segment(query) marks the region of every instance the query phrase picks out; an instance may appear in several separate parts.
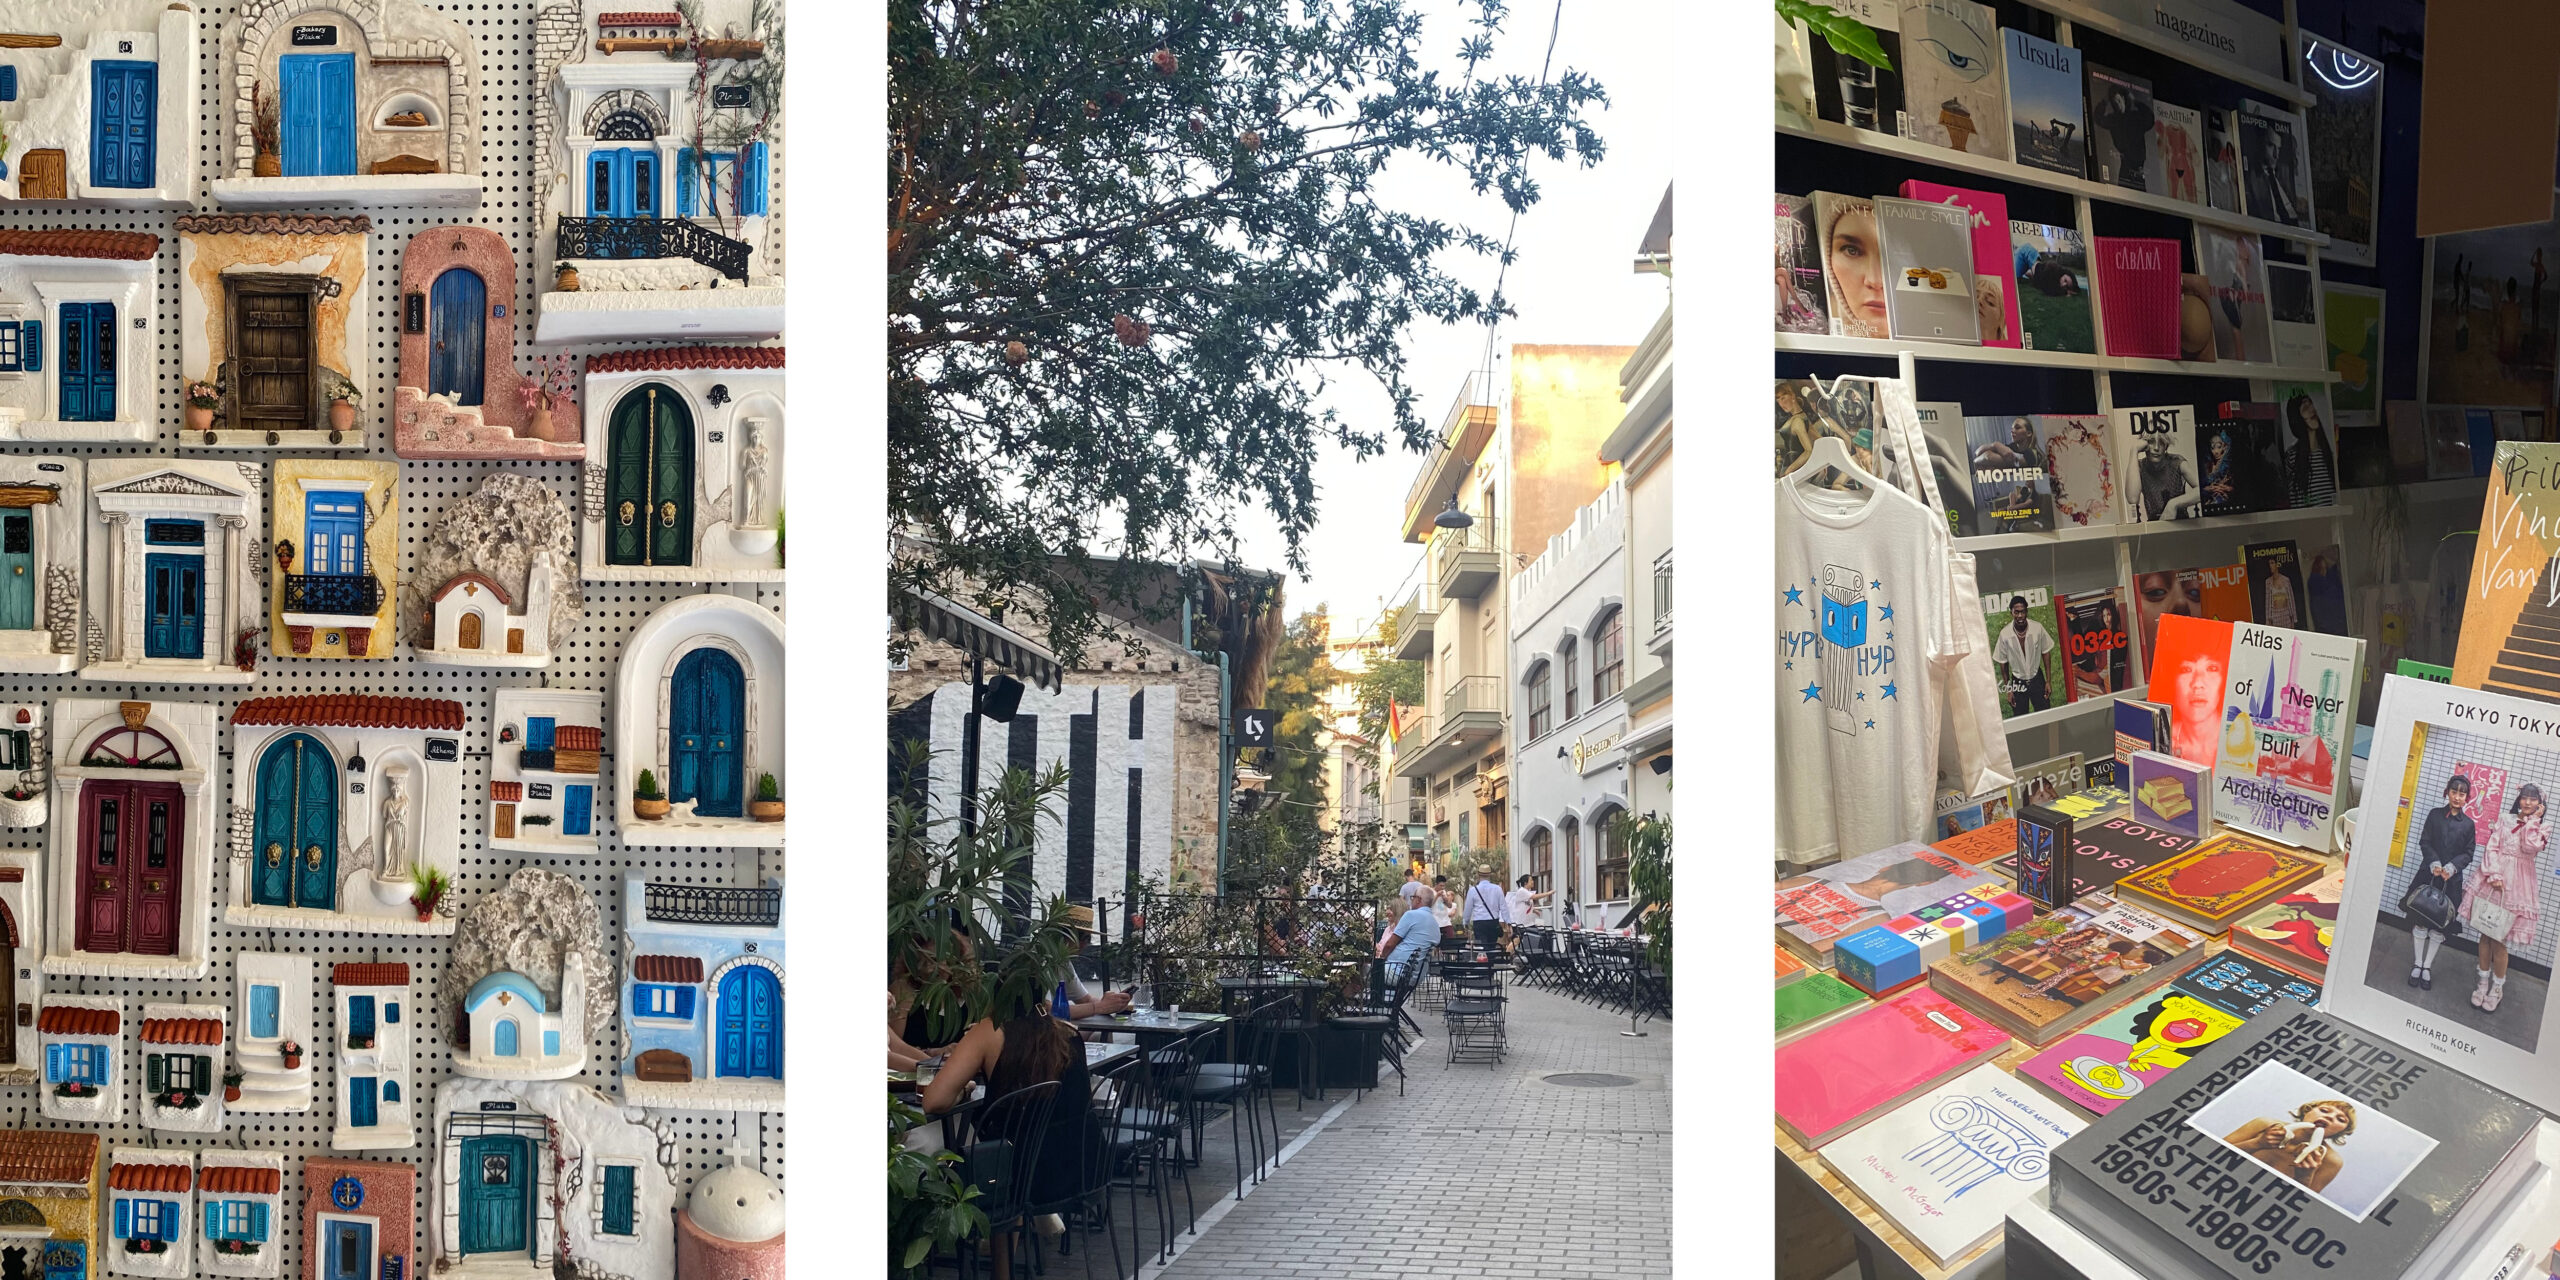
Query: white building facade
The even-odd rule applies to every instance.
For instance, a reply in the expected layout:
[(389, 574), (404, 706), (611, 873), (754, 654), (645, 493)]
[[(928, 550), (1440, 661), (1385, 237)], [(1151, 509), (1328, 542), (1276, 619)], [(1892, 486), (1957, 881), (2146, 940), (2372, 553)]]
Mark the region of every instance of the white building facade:
[[(312, 1102), (315, 1042), (311, 1016), (316, 961), (309, 955), (243, 951), (233, 956), (235, 991), (232, 1024), (235, 1032), (234, 1059), (243, 1074), (242, 1098), (229, 1104), (230, 1111), (253, 1113), (308, 1112)], [(283, 1052), (288, 1045), (296, 1051), (291, 1056)]]
[(337, 1115), (330, 1142), (334, 1150), (405, 1149), (413, 1144), (414, 1086), (411, 1077), (411, 1040), (415, 1008), (409, 989), (410, 969), (405, 963), (338, 963), (331, 972), (337, 1023)]
[(1616, 922), (1607, 909), (1626, 900), (1623, 844), (1614, 832), (1615, 821), (1628, 807), (1628, 774), (1619, 747), (1626, 730), (1625, 487), (1614, 482), (1510, 582), (1512, 718), (1516, 745), (1512, 792), (1517, 832), (1511, 879), (1531, 874), (1538, 890), (1555, 892), (1542, 903), (1542, 921), (1559, 924), (1569, 904), (1584, 925)]
[(192, 7), (159, 0), (13, 0), (6, 8), (10, 31), (59, 35), (59, 44), (17, 43), (0, 48), (0, 76), (14, 91), (0, 106), (1, 163), (0, 202), (70, 199), (89, 204), (182, 209), (192, 206), (199, 160), (197, 139), (199, 78), (198, 18)]
[(1673, 310), (1668, 303), (1620, 377), (1626, 416), (1602, 446), (1601, 458), (1623, 468), (1627, 510), (1624, 594), (1628, 609), (1626, 709), (1627, 728), (1618, 750), (1628, 766), (1630, 807), (1636, 814), (1672, 813), (1674, 578), (1675, 493), (1673, 471)]
[(782, 580), (784, 347), (696, 346), (610, 352), (586, 359), (584, 390), (586, 458), (581, 478), (580, 572), (587, 581), (737, 582)]
[(156, 435), (157, 308), (154, 304), (160, 237), (153, 233), (58, 229), (0, 229), (0, 441), (147, 441)]

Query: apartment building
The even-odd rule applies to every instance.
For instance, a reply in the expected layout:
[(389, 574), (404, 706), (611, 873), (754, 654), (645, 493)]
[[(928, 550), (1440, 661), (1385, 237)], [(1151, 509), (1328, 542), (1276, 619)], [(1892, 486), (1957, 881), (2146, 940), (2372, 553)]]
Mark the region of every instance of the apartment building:
[[(1619, 374), (1624, 415), (1600, 448), (1601, 459), (1622, 469), (1627, 496), (1626, 550), (1623, 559), (1629, 615), (1627, 680), (1624, 694), (1627, 724), (1619, 749), (1629, 767), (1631, 809), (1637, 813), (1671, 813), (1674, 498), (1673, 493), (1673, 308), (1668, 293), (1661, 314)], [(1671, 271), (1671, 192), (1669, 188), (1637, 255), (1636, 270), (1669, 276)]]

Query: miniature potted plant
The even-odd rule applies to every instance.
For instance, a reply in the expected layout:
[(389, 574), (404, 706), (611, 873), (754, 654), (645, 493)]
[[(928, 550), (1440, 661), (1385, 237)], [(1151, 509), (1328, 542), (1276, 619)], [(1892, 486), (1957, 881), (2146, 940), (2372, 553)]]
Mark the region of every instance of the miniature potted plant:
[(554, 440), (554, 411), (567, 405), (567, 397), (573, 386), (568, 355), (562, 354), (537, 360), (535, 375), (519, 383), (517, 390), (520, 404), (526, 415), (524, 433), (527, 437), (542, 440)]
[(412, 870), (411, 879), (413, 888), (409, 900), (420, 922), (427, 922), (432, 918), (442, 899), (451, 889), (451, 876), (437, 868), (421, 865)]
[(749, 805), (751, 817), (757, 822), (780, 822), (784, 820), (785, 809), (775, 776), (767, 771), (759, 777), (755, 796)]
[(654, 821), (662, 819), (670, 812), (671, 805), (661, 792), (657, 781), (652, 771), (644, 769), (639, 772), (633, 795), (634, 811), (642, 819)]
[(18, 772), (5, 791), (0, 791), (0, 825), (19, 827), (41, 826), (46, 822), (48, 811), (48, 789), (45, 777), (34, 770)]
[(182, 1089), (172, 1089), (153, 1097), (154, 1104), (167, 1109), (186, 1110), (197, 1109), (201, 1104), (201, 1096), (198, 1092)]
[(350, 383), (340, 382), (329, 393), (329, 424), (334, 437), (352, 429), (355, 419), (355, 413), (361, 402), (361, 393)]
[(245, 1072), (237, 1068), (232, 1068), (225, 1071), (222, 1078), (225, 1103), (235, 1103), (240, 1100), (242, 1092), (241, 1087), (245, 1079)]
[(285, 1040), (277, 1047), (285, 1070), (299, 1070), (302, 1064), (303, 1048), (297, 1041)]
[(553, 815), (545, 814), (532, 814), (523, 816), (520, 820), (520, 825), (527, 827), (548, 827), (554, 825), (555, 819)]
[(74, 1099), (92, 1098), (98, 1095), (98, 1086), (75, 1080), (66, 1080), (56, 1084), (54, 1091), (55, 1096)]
[(214, 1247), (217, 1253), (235, 1256), (244, 1256), (253, 1255), (259, 1251), (260, 1246), (257, 1242), (227, 1238), (216, 1241)]
[(184, 421), (188, 431), (205, 432), (211, 429), (215, 411), (220, 407), (221, 397), (219, 388), (209, 380), (189, 380), (184, 387)]
[(555, 278), (555, 291), (564, 292), (580, 292), (580, 279), (578, 271), (571, 263), (563, 262), (557, 266)]
[(253, 86), (253, 122), (252, 127), (254, 147), (253, 175), (264, 178), (282, 175), (279, 140), (280, 134), (278, 111), (274, 101), (264, 96), (262, 86)]
[(347, 1038), (346, 1047), (351, 1050), (369, 1050), (375, 1048), (377, 1043), (375, 1035), (350, 1032)]

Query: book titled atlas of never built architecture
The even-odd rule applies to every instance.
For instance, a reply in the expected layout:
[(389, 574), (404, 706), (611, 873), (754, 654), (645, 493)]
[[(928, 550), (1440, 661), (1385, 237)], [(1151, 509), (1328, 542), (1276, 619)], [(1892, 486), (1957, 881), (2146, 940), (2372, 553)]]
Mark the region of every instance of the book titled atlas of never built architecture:
[(2214, 815), (2225, 824), (2321, 852), (2330, 849), (2351, 743), (2363, 645), (2362, 639), (2244, 623), (2233, 626), (2215, 780)]

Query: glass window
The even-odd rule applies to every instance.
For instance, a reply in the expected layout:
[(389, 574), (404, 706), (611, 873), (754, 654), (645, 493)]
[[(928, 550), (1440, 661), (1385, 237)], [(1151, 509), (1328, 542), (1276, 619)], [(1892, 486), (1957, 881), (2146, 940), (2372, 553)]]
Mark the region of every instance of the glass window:
[(1529, 678), (1528, 693), (1528, 738), (1534, 739), (1544, 735), (1553, 728), (1552, 703), (1552, 669), (1547, 663), (1542, 662), (1534, 666)]
[(1591, 697), (1594, 705), (1619, 695), (1624, 683), (1624, 609), (1611, 609), (1597, 632), (1594, 645)]
[(1471, 847), (1469, 816), (1466, 812), (1461, 812), (1455, 817), (1456, 833), (1456, 847), (1463, 849)]
[(120, 801), (113, 799), (104, 799), (100, 802), (94, 859), (98, 867), (113, 867), (118, 863), (120, 831)]
[(1552, 888), (1553, 831), (1542, 827), (1531, 833), (1528, 840), (1528, 873), (1533, 877), (1532, 884), (1536, 891), (1544, 892)]
[(1568, 639), (1560, 646), (1558, 662), (1562, 669), (1562, 679), (1564, 687), (1564, 718), (1569, 722), (1577, 716), (1580, 708), (1577, 668), (1577, 646), (1573, 640)]
[(1628, 857), (1619, 820), (1622, 815), (1615, 811), (1595, 820), (1594, 836), (1597, 849), (1595, 896), (1598, 900), (1615, 901), (1629, 898)]
[(1577, 820), (1568, 817), (1560, 826), (1564, 858), (1563, 877), (1563, 899), (1569, 902), (1578, 899), (1581, 843), (1581, 829)]
[(18, 371), (21, 367), (20, 348), (22, 327), (16, 322), (0, 322), (0, 371)]

